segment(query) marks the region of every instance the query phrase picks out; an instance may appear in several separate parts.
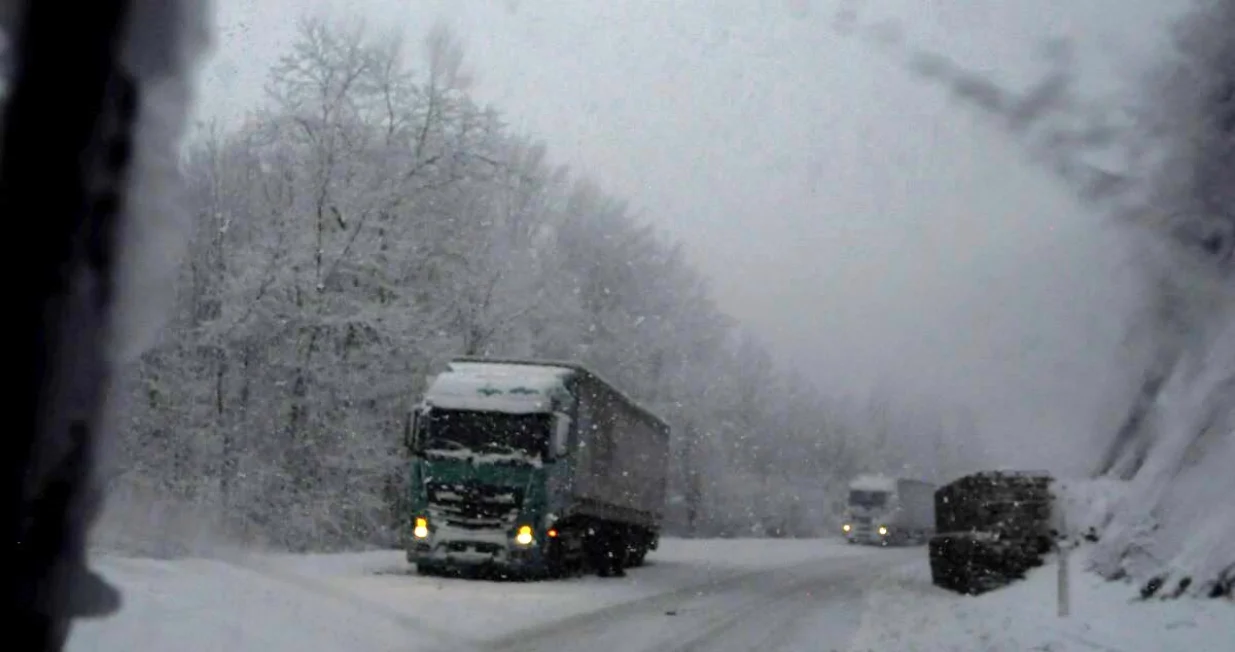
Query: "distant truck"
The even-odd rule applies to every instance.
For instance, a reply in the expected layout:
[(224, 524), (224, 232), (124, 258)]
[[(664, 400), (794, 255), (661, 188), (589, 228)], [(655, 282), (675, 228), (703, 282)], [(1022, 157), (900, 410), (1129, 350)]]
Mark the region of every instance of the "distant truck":
[(594, 373), (577, 364), (545, 361), (455, 358), (446, 371), (434, 377), (408, 419), (405, 436), (411, 456), (410, 501), (406, 557), (424, 575), (450, 570), (491, 569), (501, 574), (556, 576), (593, 568), (602, 576), (621, 575), (627, 567), (641, 565), (646, 554), (657, 547), (665, 507), (670, 429), (667, 424)]
[(846, 515), (841, 529), (849, 543), (889, 545), (925, 544), (934, 532), (935, 518), (934, 485), (924, 481), (873, 474), (863, 474), (850, 481)]

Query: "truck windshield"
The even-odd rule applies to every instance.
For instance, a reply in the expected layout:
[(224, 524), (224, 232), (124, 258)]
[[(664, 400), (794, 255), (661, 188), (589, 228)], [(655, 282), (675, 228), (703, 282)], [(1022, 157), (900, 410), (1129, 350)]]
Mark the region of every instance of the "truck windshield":
[(886, 505), (888, 495), (887, 492), (879, 491), (851, 490), (849, 498), (850, 505), (871, 508), (877, 508)]
[(546, 456), (552, 425), (552, 416), (548, 414), (517, 414), (483, 411), (432, 409), (422, 416), (420, 420), (422, 451), (454, 451), (465, 450), (481, 454), (523, 454), (542, 458)]

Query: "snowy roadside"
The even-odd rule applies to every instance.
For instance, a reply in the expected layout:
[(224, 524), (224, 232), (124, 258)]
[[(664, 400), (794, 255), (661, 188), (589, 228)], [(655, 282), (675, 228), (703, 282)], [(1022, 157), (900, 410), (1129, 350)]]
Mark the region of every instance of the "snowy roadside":
[(1080, 569), (1081, 554), (1072, 554), (1070, 567), (1070, 615), (1061, 619), (1057, 614), (1057, 566), (1052, 558), (1047, 565), (1031, 572), (1026, 580), (981, 596), (961, 596), (932, 586), (926, 557), (884, 573), (868, 594), (860, 628), (849, 646), (849, 651), (892, 650), (907, 652), (978, 652), (983, 651), (1100, 652), (1217, 652), (1230, 650), (1235, 637), (1235, 604), (1227, 600), (1133, 600), (1138, 593), (1136, 585), (1107, 582), (1097, 575)]

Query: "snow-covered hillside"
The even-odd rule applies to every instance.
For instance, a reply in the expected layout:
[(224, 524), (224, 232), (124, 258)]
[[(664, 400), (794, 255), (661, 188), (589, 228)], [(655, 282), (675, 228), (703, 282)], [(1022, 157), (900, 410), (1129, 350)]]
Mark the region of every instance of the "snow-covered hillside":
[(1235, 198), (1230, 181), (1235, 171), (1232, 62), (1235, 58), (1235, 1), (1217, 0), (1198, 4), (1176, 27), (1175, 52), (1160, 65), (1158, 85), (1147, 88), (1149, 100), (1137, 127), (1153, 156), (1134, 179), (1144, 202), (1117, 215), (1143, 227), (1155, 244), (1144, 248), (1145, 271), (1151, 280), (1148, 311), (1140, 320), (1151, 334), (1140, 344), (1155, 356), (1130, 418), (1112, 440), (1104, 474), (1132, 480), (1131, 492), (1112, 512), (1095, 559), (1104, 573), (1112, 578), (1128, 574), (1143, 579), (1169, 576), (1168, 583), (1190, 582), (1192, 591), (1209, 593), (1213, 584), (1235, 584), (1235, 513), (1229, 502), (1235, 487), (1235, 328), (1235, 293), (1230, 282), (1235, 274)]
[(1146, 429), (1154, 435), (1144, 461), (1118, 500), (1111, 501), (1102, 522), (1096, 523), (1103, 537), (1092, 558), (1098, 569), (1109, 578), (1132, 576), (1144, 582), (1159, 578), (1170, 592), (1181, 586), (1201, 596), (1230, 591), (1235, 582), (1235, 511), (1230, 504), (1235, 493), (1235, 382), (1235, 319), (1224, 317), (1216, 321), (1222, 328), (1182, 358), (1154, 403)]

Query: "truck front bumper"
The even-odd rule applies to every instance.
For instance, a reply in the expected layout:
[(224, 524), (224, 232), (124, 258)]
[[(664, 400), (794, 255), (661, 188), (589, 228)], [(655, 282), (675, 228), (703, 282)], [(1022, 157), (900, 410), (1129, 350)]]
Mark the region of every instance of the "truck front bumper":
[(888, 545), (889, 533), (881, 535), (875, 528), (862, 528), (852, 528), (848, 531), (844, 533), (847, 541), (852, 544), (873, 545)]
[(545, 555), (539, 545), (498, 544), (493, 542), (421, 540), (410, 541), (405, 553), (408, 562), (427, 569), (491, 570), (526, 573), (546, 570)]

